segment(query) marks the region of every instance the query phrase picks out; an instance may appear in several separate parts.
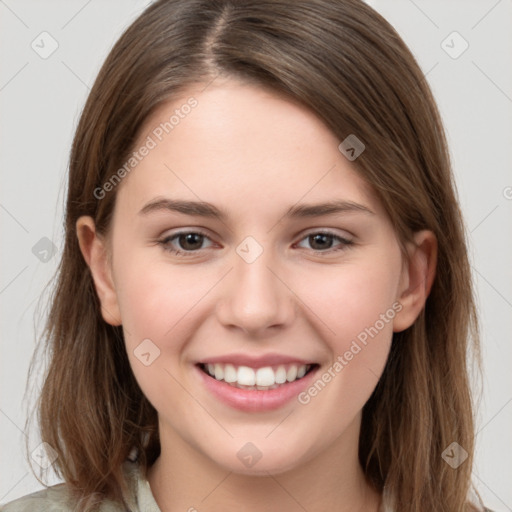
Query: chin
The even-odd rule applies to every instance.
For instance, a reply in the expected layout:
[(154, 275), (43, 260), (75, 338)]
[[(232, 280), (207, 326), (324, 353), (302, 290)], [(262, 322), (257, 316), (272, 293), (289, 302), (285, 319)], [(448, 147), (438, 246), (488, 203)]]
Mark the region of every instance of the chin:
[(280, 453), (277, 448), (271, 447), (263, 448), (259, 451), (257, 440), (254, 444), (249, 442), (245, 444), (242, 448), (237, 448), (234, 457), (226, 457), (225, 451), (220, 458), (216, 458), (214, 453), (212, 459), (227, 470), (237, 474), (243, 475), (260, 476), (277, 475), (294, 469), (300, 464), (303, 457), (299, 458), (296, 449), (288, 447), (282, 447)]

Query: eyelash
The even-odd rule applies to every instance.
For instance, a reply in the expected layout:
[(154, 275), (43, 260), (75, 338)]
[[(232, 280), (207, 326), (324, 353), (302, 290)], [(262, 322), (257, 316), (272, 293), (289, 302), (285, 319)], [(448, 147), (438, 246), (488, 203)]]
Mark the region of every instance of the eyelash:
[[(171, 249), (167, 246), (172, 240), (176, 239), (180, 236), (190, 234), (196, 234), (209, 239), (207, 234), (199, 230), (195, 231), (184, 231), (176, 233), (158, 241), (158, 244), (162, 246), (166, 252), (179, 257), (187, 257), (191, 256), (195, 253), (200, 253), (202, 250), (189, 251), (185, 251), (178, 249)], [(326, 235), (334, 238), (342, 243), (337, 248), (329, 249), (322, 251), (312, 249), (317, 254), (321, 256), (346, 249), (354, 244), (354, 242), (329, 231), (317, 231), (315, 232), (311, 232), (304, 236), (300, 241), (308, 238), (314, 235)]]

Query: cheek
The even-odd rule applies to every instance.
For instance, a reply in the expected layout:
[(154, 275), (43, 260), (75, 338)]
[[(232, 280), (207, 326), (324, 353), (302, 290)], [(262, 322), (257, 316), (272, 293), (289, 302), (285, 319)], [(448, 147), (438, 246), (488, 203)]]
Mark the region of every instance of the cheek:
[(134, 258), (118, 267), (118, 300), (122, 318), (126, 349), (134, 375), (144, 393), (159, 411), (164, 406), (159, 402), (163, 397), (180, 396), (182, 390), (171, 376), (176, 375), (177, 365), (183, 353), (183, 349), (194, 334), (197, 323), (198, 304), (215, 282), (212, 276), (199, 276), (200, 272), (196, 269), (193, 275), (180, 267), (158, 263), (139, 262)]
[[(324, 269), (314, 275), (305, 276), (300, 285), (300, 296), (305, 298), (304, 302), (317, 317), (317, 324), (324, 326), (322, 330), (326, 336), (343, 346), (343, 342), (350, 338), (355, 337), (366, 328), (374, 325), (384, 315), (395, 315), (392, 307), (396, 300), (396, 293), (399, 276), (398, 262), (390, 259), (388, 254), (387, 260), (361, 261)], [(391, 323), (386, 323), (387, 329), (393, 330)], [(382, 328), (380, 321), (378, 325)]]
[[(400, 275), (400, 257), (392, 252), (382, 254), (381, 260), (377, 257), (340, 266), (334, 271), (320, 273), (315, 276), (315, 286), (309, 290), (306, 303), (317, 316), (316, 324), (330, 353), (332, 364), (336, 363), (336, 367), (331, 370), (331, 375), (326, 375), (325, 380), (333, 381), (332, 389), (338, 400), (347, 404), (352, 403), (362, 406), (368, 399), (383, 371), (389, 352), (393, 335), (393, 320), (401, 306), (396, 300), (396, 293)], [(303, 287), (305, 294), (307, 289), (304, 282)]]
[[(117, 295), (124, 328), (135, 336), (153, 337), (157, 340), (162, 341), (172, 333), (175, 325), (199, 302), (211, 286), (207, 273), (197, 269), (191, 272), (179, 266), (166, 264), (161, 261), (157, 262), (150, 262), (134, 258), (119, 265), (118, 279), (120, 284)], [(133, 338), (132, 343), (138, 341)]]
[[(335, 404), (345, 410), (354, 412), (360, 409), (368, 399), (382, 373), (390, 350), (393, 333), (393, 319), (401, 307), (396, 300), (396, 293), (399, 276), (399, 259), (390, 258), (389, 253), (386, 258), (364, 261), (360, 260), (356, 263), (340, 266), (335, 270), (319, 272), (314, 279), (306, 280), (302, 283), (300, 295), (313, 313), (315, 325), (330, 353), (331, 361), (318, 377), (323, 381), (312, 390), (312, 395), (304, 397), (304, 403), (318, 394), (324, 397), (316, 401), (316, 407), (330, 407)], [(323, 385), (330, 390), (323, 394)]]

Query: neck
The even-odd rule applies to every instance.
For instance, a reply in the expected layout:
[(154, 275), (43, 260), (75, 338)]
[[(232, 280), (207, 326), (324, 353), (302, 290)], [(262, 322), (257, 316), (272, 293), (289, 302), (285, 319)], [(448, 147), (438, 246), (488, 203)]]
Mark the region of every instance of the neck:
[(358, 459), (358, 438), (360, 423), (359, 416), (333, 444), (304, 463), (283, 473), (262, 475), (251, 475), (236, 473), (220, 466), (186, 442), (168, 426), (160, 424), (161, 455), (148, 471), (148, 481), (161, 512), (195, 511), (206, 512), (224, 512), (239, 511), (241, 507), (247, 512), (286, 510), (292, 512), (323, 512), (328, 509), (340, 512), (378, 512), (382, 497), (368, 485)]

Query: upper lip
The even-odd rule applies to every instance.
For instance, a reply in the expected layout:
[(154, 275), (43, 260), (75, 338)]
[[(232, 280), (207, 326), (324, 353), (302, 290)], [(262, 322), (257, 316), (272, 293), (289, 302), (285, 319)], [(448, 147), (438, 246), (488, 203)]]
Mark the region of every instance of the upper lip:
[(291, 356), (280, 354), (266, 354), (258, 356), (251, 356), (247, 354), (234, 353), (214, 357), (206, 358), (198, 362), (198, 364), (231, 364), (235, 366), (246, 366), (256, 368), (268, 366), (274, 366), (282, 364), (295, 364), (300, 365), (315, 364), (315, 362)]

